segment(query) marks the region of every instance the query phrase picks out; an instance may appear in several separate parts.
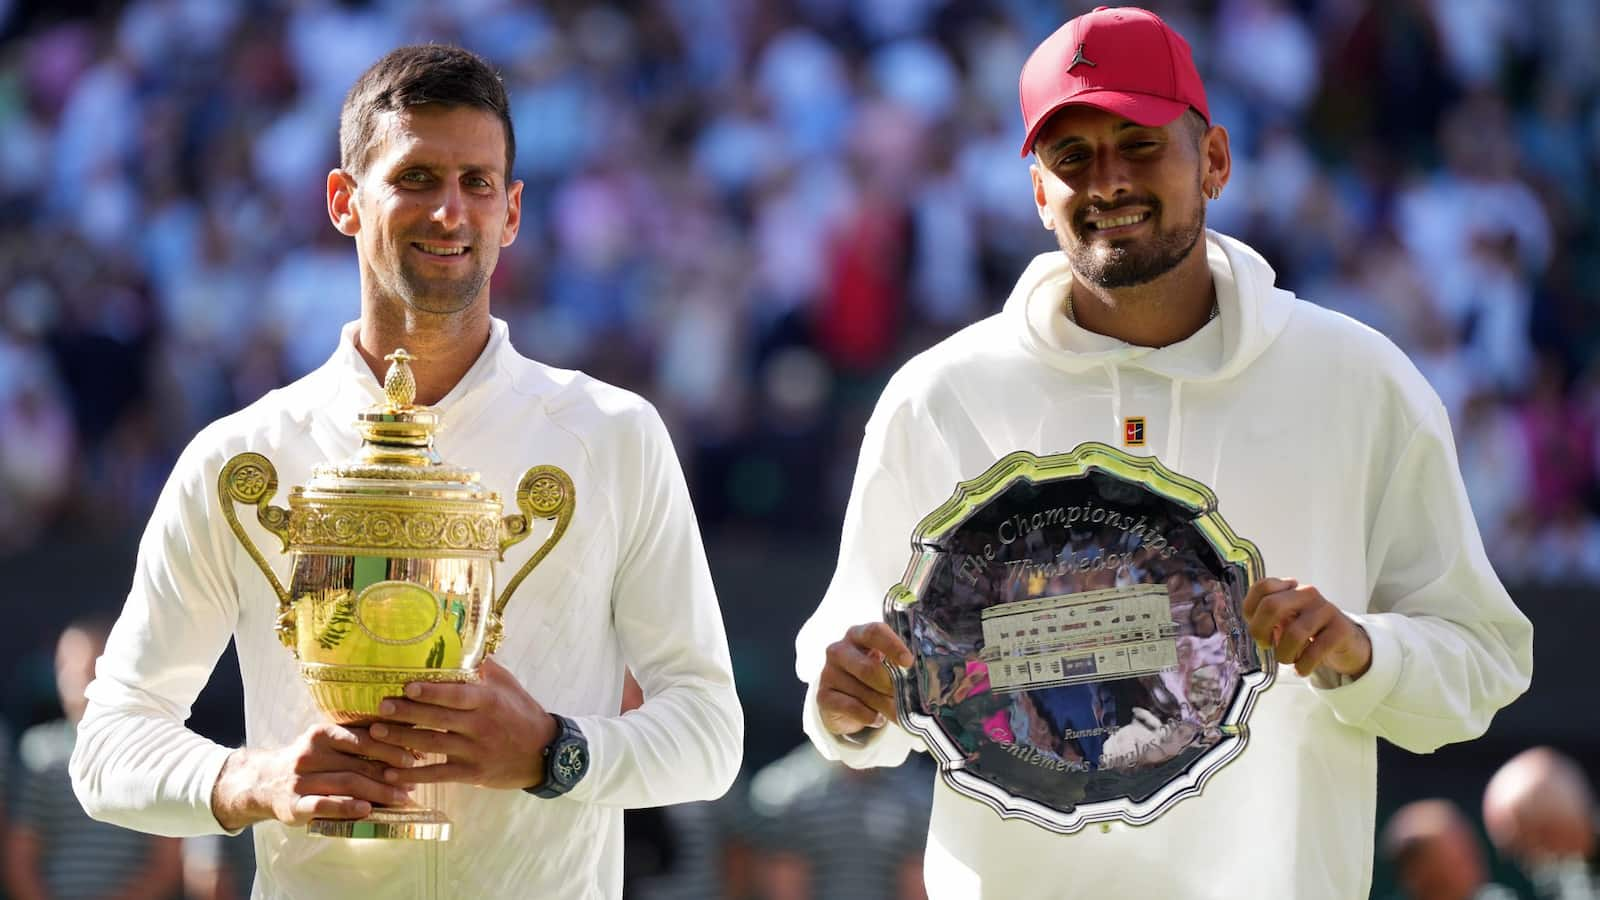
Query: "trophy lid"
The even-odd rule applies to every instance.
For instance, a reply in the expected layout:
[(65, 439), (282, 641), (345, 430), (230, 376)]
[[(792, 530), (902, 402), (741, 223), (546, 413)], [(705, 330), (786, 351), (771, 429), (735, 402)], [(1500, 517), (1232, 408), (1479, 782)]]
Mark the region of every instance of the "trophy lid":
[(416, 358), (400, 347), (384, 358), (391, 362), (384, 379), (385, 400), (358, 413), (355, 424), (364, 441), (355, 456), (345, 461), (315, 466), (307, 490), (322, 493), (382, 493), (415, 494), (420, 490), (433, 497), (443, 499), (481, 500), (491, 497), (479, 484), (479, 472), (444, 462), (432, 445), (435, 432), (442, 426), (439, 414), (430, 407), (415, 405), (416, 383), (409, 362)]

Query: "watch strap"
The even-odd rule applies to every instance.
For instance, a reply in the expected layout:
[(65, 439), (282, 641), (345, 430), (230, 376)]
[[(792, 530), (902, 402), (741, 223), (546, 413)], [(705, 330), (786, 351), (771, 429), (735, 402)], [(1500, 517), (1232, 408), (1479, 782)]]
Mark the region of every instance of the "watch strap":
[[(528, 793), (547, 800), (566, 794), (587, 772), (587, 740), (575, 722), (561, 715), (551, 713), (557, 725), (556, 734), (542, 752), (542, 763), (543, 778), (538, 786), (523, 789)], [(561, 750), (572, 747), (584, 756), (583, 772), (569, 782), (556, 777), (555, 767)]]

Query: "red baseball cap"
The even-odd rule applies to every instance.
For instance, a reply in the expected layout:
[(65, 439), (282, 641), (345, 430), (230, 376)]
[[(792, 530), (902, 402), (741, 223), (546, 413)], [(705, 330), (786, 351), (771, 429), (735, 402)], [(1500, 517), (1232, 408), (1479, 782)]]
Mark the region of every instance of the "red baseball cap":
[(1189, 43), (1155, 14), (1137, 7), (1099, 7), (1066, 23), (1036, 48), (1023, 67), (1020, 79), (1021, 110), (1027, 133), (1020, 155), (1027, 157), (1042, 125), (1054, 113), (1066, 105), (1081, 104), (1105, 110), (1147, 127), (1166, 125), (1192, 107), (1210, 124), (1205, 89), (1193, 61)]

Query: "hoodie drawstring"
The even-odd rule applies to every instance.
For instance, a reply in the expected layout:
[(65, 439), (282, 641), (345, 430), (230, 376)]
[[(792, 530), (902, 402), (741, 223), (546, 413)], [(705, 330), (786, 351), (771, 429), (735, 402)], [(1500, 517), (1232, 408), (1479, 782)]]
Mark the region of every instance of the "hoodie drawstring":
[(1169, 428), (1167, 452), (1166, 457), (1163, 461), (1172, 471), (1181, 471), (1178, 458), (1181, 450), (1181, 433), (1182, 429), (1181, 406), (1181, 391), (1183, 379), (1174, 377), (1171, 383), (1171, 392)]
[(1112, 434), (1121, 434), (1123, 428), (1121, 411), (1120, 382), (1117, 365), (1107, 362), (1102, 365), (1107, 370), (1110, 384), (1112, 403)]

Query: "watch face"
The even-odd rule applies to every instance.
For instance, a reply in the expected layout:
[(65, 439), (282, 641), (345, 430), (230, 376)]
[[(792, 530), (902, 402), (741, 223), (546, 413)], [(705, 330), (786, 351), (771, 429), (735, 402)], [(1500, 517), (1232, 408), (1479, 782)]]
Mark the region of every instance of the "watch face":
[(558, 749), (554, 761), (552, 773), (558, 781), (564, 784), (570, 784), (576, 781), (582, 776), (587, 765), (587, 754), (584, 747), (577, 743), (568, 743)]

